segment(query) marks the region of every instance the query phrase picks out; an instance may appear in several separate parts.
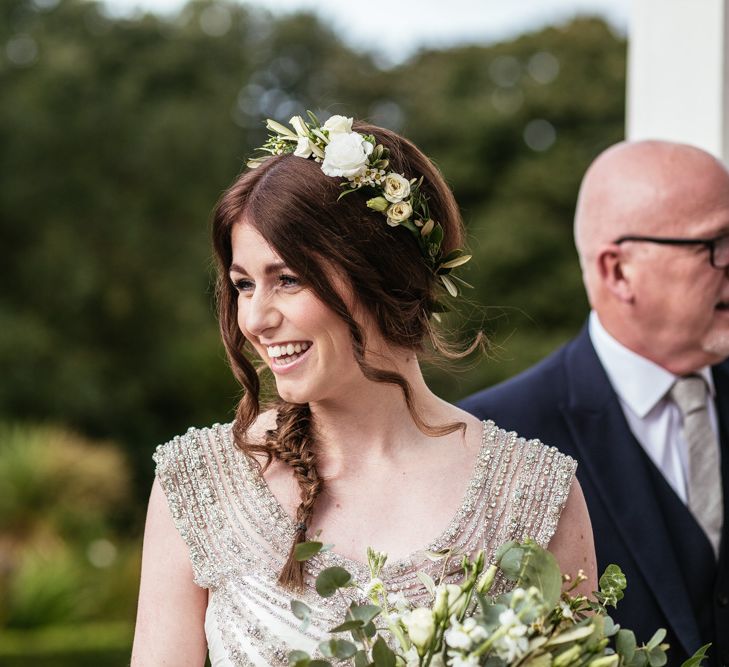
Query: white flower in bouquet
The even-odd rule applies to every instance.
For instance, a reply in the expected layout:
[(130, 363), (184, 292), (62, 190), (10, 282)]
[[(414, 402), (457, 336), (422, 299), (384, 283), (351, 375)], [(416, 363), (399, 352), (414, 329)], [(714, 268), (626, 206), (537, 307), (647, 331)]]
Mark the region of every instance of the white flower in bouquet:
[[(419, 606), (413, 609), (402, 592), (387, 592), (387, 581), (380, 577), (387, 555), (369, 549), (370, 582), (361, 587), (340, 567), (326, 568), (317, 575), (316, 590), (324, 597), (330, 597), (343, 588), (355, 587), (370, 598), (367, 604), (350, 603), (342, 623), (331, 629), (331, 638), (318, 644), (320, 656), (336, 659), (337, 664), (407, 667), (506, 667), (659, 667), (666, 664), (665, 630), (658, 630), (649, 642), (639, 646), (632, 631), (615, 625), (608, 615), (607, 606), (616, 606), (627, 584), (619, 568), (611, 564), (603, 574), (593, 600), (571, 593), (586, 578), (580, 574), (572, 580), (563, 577), (553, 555), (532, 541), (506, 543), (495, 555), (495, 567), (486, 567), (482, 553), (473, 560), (462, 557), (463, 578), (459, 584), (434, 581), (427, 571), (417, 572), (430, 602), (417, 595)], [(331, 667), (333, 663), (295, 649), (288, 655), (291, 667)], [(303, 561), (325, 548), (320, 542), (307, 542), (296, 546)], [(305, 603), (293, 600), (291, 610), (306, 626), (313, 611)], [(491, 593), (496, 571), (515, 588), (502, 594)], [(699, 667), (708, 647), (701, 647), (684, 667)], [(443, 573), (452, 554), (445, 551)], [(352, 641), (341, 637), (348, 632)]]
[(476, 619), (472, 617), (466, 618), (463, 623), (459, 623), (456, 617), (452, 617), (449, 629), (445, 632), (444, 637), (446, 644), (452, 648), (468, 650), (475, 644), (487, 639), (488, 635), (485, 629), (477, 623)]
[(348, 133), (352, 133), (352, 127), (353, 119), (338, 115), (333, 115), (326, 121), (322, 127), (329, 132), (330, 137), (335, 134)]
[(373, 145), (357, 132), (334, 134), (324, 150), (324, 159), (321, 167), (326, 176), (351, 178), (363, 173), (366, 169), (369, 156), (374, 149)]
[(432, 610), (428, 608), (418, 607), (402, 617), (402, 621), (406, 628), (410, 639), (420, 653), (432, 640), (435, 630), (435, 622)]
[(494, 650), (499, 657), (509, 663), (517, 660), (525, 655), (529, 647), (529, 641), (527, 636), (528, 628), (514, 611), (513, 609), (508, 609), (499, 614), (499, 622), (504, 633), (493, 645)]
[(468, 655), (456, 654), (450, 659), (448, 663), (449, 667), (479, 667), (479, 657), (472, 655)]

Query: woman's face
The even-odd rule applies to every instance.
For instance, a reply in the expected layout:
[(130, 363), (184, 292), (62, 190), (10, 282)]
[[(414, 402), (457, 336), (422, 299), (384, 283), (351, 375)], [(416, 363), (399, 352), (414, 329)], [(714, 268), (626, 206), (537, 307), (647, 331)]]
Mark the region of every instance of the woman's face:
[(230, 269), (230, 278), (238, 292), (238, 326), (244, 335), (274, 374), (279, 395), (287, 402), (300, 404), (325, 401), (330, 398), (342, 398), (344, 388), (365, 380), (354, 357), (348, 326), (310, 290), (301, 284), (298, 278), (252, 226), (244, 221), (234, 226), (232, 232), (232, 263)]

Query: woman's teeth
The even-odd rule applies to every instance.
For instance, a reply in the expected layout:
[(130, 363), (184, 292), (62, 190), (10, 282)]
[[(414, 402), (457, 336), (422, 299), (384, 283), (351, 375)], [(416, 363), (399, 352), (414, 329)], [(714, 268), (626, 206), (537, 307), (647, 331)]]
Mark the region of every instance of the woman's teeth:
[(310, 343), (306, 342), (298, 342), (296, 343), (290, 343), (282, 345), (275, 345), (267, 347), (268, 356), (279, 364), (286, 364), (292, 362), (300, 356), (310, 347)]

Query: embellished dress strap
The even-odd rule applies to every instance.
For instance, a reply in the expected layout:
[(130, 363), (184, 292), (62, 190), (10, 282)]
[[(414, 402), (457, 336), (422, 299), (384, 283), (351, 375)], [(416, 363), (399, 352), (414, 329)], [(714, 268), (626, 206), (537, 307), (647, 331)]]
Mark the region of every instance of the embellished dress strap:
[(227, 521), (223, 507), (225, 492), (220, 474), (220, 463), (217, 458), (214, 443), (224, 426), (216, 425), (211, 428), (201, 429), (190, 428), (185, 435), (176, 437), (164, 445), (158, 446), (153, 456), (156, 466), (156, 475), (167, 499), (174, 523), (188, 547), (195, 583), (204, 588), (212, 588), (219, 584), (230, 565), (227, 555), (229, 544), (226, 527)]

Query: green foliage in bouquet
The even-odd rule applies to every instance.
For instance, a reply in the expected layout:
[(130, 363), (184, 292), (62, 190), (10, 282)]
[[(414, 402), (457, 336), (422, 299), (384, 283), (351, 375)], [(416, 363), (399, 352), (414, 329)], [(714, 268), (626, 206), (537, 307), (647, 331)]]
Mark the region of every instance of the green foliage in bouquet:
[[(320, 658), (298, 650), (289, 653), (289, 664), (298, 667), (327, 667), (332, 661), (357, 667), (517, 667), (661, 667), (666, 664), (665, 630), (658, 629), (648, 643), (638, 646), (634, 633), (613, 623), (607, 608), (616, 606), (628, 582), (619, 567), (611, 564), (599, 580), (599, 589), (591, 599), (575, 592), (585, 578), (581, 571), (574, 579), (562, 574), (553, 555), (532, 541), (505, 543), (496, 554), (494, 565), (486, 566), (483, 552), (473, 560), (463, 556), (460, 564), (463, 574), (460, 583), (435, 582), (427, 573), (417, 573), (430, 598), (429, 606), (413, 607), (401, 593), (388, 592), (380, 576), (387, 555), (368, 549), (370, 581), (361, 587), (342, 567), (326, 568), (316, 578), (316, 590), (323, 598), (342, 593), (342, 589), (356, 587), (368, 598), (366, 604), (350, 603), (343, 621), (329, 630), (330, 637), (319, 644)], [(332, 546), (309, 541), (298, 546), (297, 557), (303, 561)], [(313, 611), (300, 600), (291, 601), (292, 612), (307, 627)], [(508, 593), (490, 594), (498, 575), (512, 584)], [(682, 667), (697, 667), (705, 656), (709, 645), (700, 648)], [(431, 555), (444, 561), (443, 574), (454, 554), (447, 552)]]

